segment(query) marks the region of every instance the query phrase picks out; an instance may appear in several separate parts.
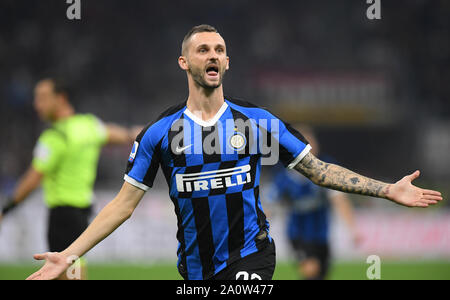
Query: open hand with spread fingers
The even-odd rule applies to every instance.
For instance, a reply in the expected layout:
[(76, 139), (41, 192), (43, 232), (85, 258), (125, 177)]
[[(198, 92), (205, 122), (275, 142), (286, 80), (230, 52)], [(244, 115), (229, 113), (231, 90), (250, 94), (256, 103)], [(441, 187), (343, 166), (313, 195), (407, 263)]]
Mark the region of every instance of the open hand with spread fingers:
[(48, 252), (41, 254), (35, 254), (34, 257), (37, 260), (45, 260), (44, 266), (39, 270), (28, 277), (27, 280), (49, 280), (56, 279), (71, 265), (67, 261), (66, 257), (62, 253), (56, 252)]
[(441, 193), (437, 191), (425, 189), (420, 188), (413, 185), (412, 181), (419, 177), (420, 171), (417, 170), (413, 173), (404, 177), (398, 181), (394, 184), (389, 185), (386, 190), (387, 198), (401, 205), (409, 207), (420, 207), (425, 208), (431, 205), (437, 204), (439, 201), (443, 200)]

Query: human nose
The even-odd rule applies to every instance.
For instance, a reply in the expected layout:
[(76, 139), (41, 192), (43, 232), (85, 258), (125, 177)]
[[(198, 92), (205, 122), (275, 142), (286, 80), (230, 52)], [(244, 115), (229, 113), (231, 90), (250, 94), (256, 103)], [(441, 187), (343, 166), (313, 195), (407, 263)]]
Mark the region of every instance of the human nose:
[(208, 57), (209, 60), (212, 61), (217, 61), (219, 60), (219, 56), (217, 52), (214, 50), (212, 51), (210, 51)]

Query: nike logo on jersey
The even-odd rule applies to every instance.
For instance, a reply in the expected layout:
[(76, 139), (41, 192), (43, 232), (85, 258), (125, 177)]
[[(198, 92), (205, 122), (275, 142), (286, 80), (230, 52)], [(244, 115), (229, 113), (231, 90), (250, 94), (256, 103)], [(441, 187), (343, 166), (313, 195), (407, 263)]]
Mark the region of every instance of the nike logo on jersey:
[(251, 177), (250, 173), (251, 165), (246, 165), (233, 168), (218, 170), (187, 174), (176, 174), (176, 183), (178, 192), (188, 192), (215, 189), (226, 188), (234, 186), (246, 184), (251, 182)]
[(175, 149), (175, 153), (177, 154), (180, 154), (185, 150), (192, 146), (192, 144), (190, 144), (190, 145), (179, 148), (181, 147), (177, 146)]

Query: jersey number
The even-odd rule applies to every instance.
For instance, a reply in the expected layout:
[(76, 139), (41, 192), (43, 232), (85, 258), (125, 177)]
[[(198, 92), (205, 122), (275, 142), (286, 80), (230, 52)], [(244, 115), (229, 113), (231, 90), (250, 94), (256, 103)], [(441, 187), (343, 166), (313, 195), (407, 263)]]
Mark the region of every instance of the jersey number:
[(249, 276), (250, 278), (250, 280), (262, 280), (262, 279), (258, 274), (254, 273), (251, 274), (251, 276), (248, 272), (244, 271), (239, 271), (236, 275), (236, 280), (249, 280)]

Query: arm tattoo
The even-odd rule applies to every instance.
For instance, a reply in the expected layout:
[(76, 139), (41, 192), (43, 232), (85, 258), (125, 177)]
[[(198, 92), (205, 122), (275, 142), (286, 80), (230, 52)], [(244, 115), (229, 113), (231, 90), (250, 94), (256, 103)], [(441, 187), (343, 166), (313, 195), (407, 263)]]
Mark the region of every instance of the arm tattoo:
[(321, 186), (345, 192), (384, 198), (386, 198), (389, 191), (389, 184), (385, 183), (365, 177), (354, 172), (334, 164), (327, 163), (320, 160), (310, 153), (308, 153), (294, 168), (315, 183)]

